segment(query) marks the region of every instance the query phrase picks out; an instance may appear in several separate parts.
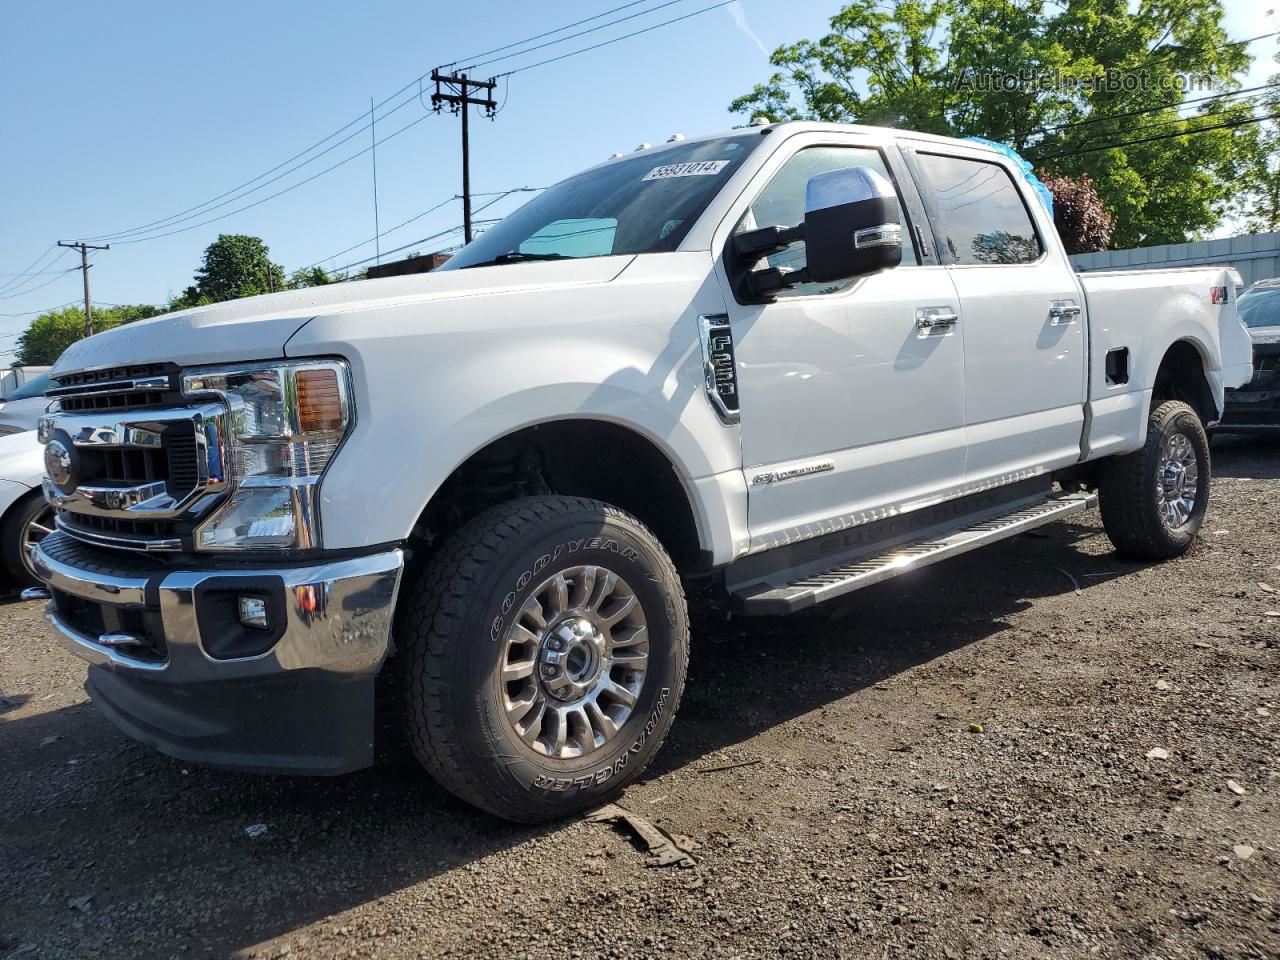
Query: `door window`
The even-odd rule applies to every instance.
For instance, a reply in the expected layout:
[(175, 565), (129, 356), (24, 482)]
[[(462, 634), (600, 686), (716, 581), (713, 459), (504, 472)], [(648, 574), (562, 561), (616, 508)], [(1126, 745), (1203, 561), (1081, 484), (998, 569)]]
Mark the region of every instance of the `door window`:
[[(788, 160), (756, 198), (738, 226), (736, 233), (771, 226), (794, 226), (803, 222), (805, 213), (805, 194), (807, 181), (818, 174), (860, 166), (872, 169), (890, 181), (894, 180), (880, 152), (869, 147), (818, 146), (801, 150)], [(803, 268), (807, 262), (804, 242), (796, 242), (781, 252), (761, 260), (754, 269), (777, 268), (792, 270)], [(909, 222), (899, 194), (898, 211), (904, 239), (902, 262), (903, 266), (920, 264), (919, 256), (910, 240)], [(816, 283), (802, 284), (777, 292), (779, 297), (835, 292), (853, 281), (839, 283)]]
[(950, 253), (952, 262), (960, 264), (1012, 264), (1035, 262), (1043, 254), (1043, 247), (1022, 197), (1006, 169), (996, 163), (918, 152), (917, 157), (936, 210), (941, 240)]

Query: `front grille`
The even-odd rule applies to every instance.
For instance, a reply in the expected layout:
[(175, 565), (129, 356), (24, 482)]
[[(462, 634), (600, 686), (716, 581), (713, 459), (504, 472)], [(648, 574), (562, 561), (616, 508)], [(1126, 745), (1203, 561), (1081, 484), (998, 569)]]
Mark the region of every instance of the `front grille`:
[(98, 395), (88, 394), (77, 396), (67, 396), (59, 399), (61, 410), (68, 412), (101, 411), (112, 411), (160, 406), (173, 401), (171, 395), (160, 391), (136, 391), (138, 392), (104, 394)]
[(66, 373), (60, 375), (56, 378), (60, 389), (75, 387), (91, 388), (95, 385), (123, 380), (171, 374), (176, 369), (174, 365), (162, 363), (123, 366)]
[(80, 485), (123, 485), (164, 482), (169, 495), (180, 500), (199, 484), (199, 451), (192, 423), (178, 423), (166, 429), (162, 436), (162, 446), (157, 448), (130, 448), (108, 447), (98, 450), (83, 446), (78, 450), (82, 461)]
[(142, 540), (163, 540), (176, 539), (178, 535), (176, 522), (167, 520), (135, 520), (121, 517), (74, 513), (65, 510), (59, 512), (62, 528), (73, 534), (79, 529), (87, 533), (108, 536)]
[(57, 401), (50, 426), (55, 437), (62, 430), (62, 443), (74, 436), (73, 491), (54, 491), (59, 527), (72, 536), (97, 545), (140, 550), (177, 550), (188, 541), (196, 518), (190, 512), (198, 501), (203, 512), (211, 507), (210, 495), (226, 490), (223, 452), (225, 406), (213, 400), (192, 400), (179, 394), (180, 368), (171, 364), (141, 364), (63, 374), (50, 396)]
[[(176, 381), (177, 366), (170, 364), (155, 363), (117, 367), (63, 374), (57, 378), (57, 387), (50, 391), (50, 396), (58, 400), (61, 410), (72, 413), (113, 411), (142, 409), (175, 403), (181, 400)], [(145, 388), (131, 389), (135, 381), (152, 381), (162, 377), (168, 381), (161, 389), (150, 383)]]
[(103, 604), (73, 595), (57, 589), (51, 589), (51, 596), (60, 619), (78, 632), (94, 640), (105, 634), (131, 634), (140, 642), (114, 648), (134, 659), (162, 663), (168, 658), (160, 610), (147, 607)]

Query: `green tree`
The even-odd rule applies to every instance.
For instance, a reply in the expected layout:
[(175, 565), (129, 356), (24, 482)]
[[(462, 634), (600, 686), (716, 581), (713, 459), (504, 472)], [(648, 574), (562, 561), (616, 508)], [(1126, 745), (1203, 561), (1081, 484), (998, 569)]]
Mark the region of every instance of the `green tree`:
[[(14, 365), (52, 365), (70, 345), (84, 337), (85, 325), (83, 308), (69, 307), (37, 316), (17, 341)], [(125, 305), (121, 306), (95, 308), (93, 312), (94, 327), (96, 332), (160, 314), (160, 308), (148, 305)]]
[[(1248, 230), (1255, 232), (1267, 232), (1280, 230), (1280, 123), (1274, 119), (1262, 125), (1256, 146), (1246, 163), (1248, 190), (1242, 196), (1234, 212)], [(1280, 72), (1269, 77), (1270, 87), (1258, 111), (1259, 115), (1274, 117), (1280, 115)], [(1280, 52), (1275, 59), (1280, 64)]]
[(773, 76), (730, 104), (730, 110), (773, 120), (808, 119), (876, 124), (956, 136), (975, 135), (1006, 143), (1049, 172), (1078, 178), (1088, 174), (1116, 225), (1111, 244), (1121, 246), (1180, 241), (1213, 227), (1241, 191), (1246, 164), (1259, 134), (1251, 124), (1130, 146), (1109, 145), (1167, 133), (1176, 134), (1249, 115), (1250, 102), (1208, 101), (1188, 117), (1183, 101), (1188, 76), (1207, 89), (1232, 90), (1250, 61), (1243, 46), (1227, 41), (1220, 0), (1068, 0), (853, 0), (832, 17), (829, 35), (780, 47), (772, 54)]
[(328, 285), (332, 283), (340, 282), (345, 279), (345, 274), (329, 274), (323, 267), (313, 266), (296, 270), (290, 275), (287, 285), (289, 289), (298, 289), (310, 287)]
[(219, 235), (216, 241), (206, 248), (201, 266), (195, 272), (195, 283), (171, 302), (170, 309), (180, 309), (284, 290), (287, 284), (283, 267), (271, 261), (267, 245), (260, 238), (244, 235)]

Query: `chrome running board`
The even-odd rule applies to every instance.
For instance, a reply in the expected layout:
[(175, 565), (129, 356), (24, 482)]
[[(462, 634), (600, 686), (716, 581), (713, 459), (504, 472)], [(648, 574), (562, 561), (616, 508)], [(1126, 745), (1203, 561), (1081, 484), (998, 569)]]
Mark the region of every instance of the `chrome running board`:
[(1097, 495), (1090, 493), (1072, 493), (1045, 497), (1028, 506), (1024, 499), (1009, 513), (948, 531), (933, 531), (924, 539), (897, 545), (879, 553), (850, 560), (817, 572), (808, 572), (790, 582), (777, 582), (786, 578), (785, 571), (766, 581), (742, 585), (732, 592), (741, 612), (757, 615), (773, 615), (789, 613), (841, 596), (865, 587), (1082, 512), (1097, 505)]

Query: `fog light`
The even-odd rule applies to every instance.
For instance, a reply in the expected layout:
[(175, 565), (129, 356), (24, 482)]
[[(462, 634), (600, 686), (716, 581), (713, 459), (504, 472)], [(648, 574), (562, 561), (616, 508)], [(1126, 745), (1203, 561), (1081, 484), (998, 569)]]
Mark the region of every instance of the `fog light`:
[(260, 597), (240, 595), (238, 599), (239, 620), (242, 625), (268, 631), (271, 627), (267, 609), (266, 600)]

